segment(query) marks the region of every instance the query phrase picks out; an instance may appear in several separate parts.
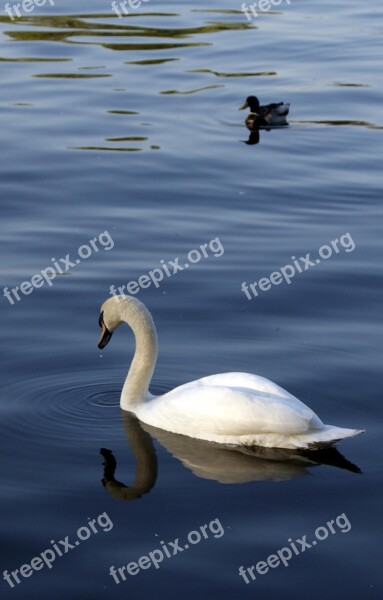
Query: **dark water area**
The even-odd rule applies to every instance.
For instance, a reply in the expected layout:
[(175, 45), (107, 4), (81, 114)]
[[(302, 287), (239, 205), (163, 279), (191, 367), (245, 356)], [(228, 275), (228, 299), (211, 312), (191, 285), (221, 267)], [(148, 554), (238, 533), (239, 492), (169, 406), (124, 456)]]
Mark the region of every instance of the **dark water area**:
[[(77, 2), (56, 0), (12, 20), (1, 11), (0, 71), (3, 87), (0, 115), (2, 141), (1, 182), (1, 363), (0, 436), (2, 452), (0, 598), (72, 600), (157, 597), (169, 599), (246, 598), (381, 598), (383, 593), (381, 527), (382, 469), (381, 428), (382, 252), (382, 4), (377, 1), (287, 1), (248, 20), (237, 2), (146, 2), (119, 19), (107, 1)], [(243, 453), (147, 427), (120, 411), (119, 395), (134, 348), (130, 330), (122, 327), (105, 350), (97, 350), (99, 309), (111, 289), (130, 284), (152, 313), (159, 335), (159, 358), (150, 389), (156, 395), (208, 374), (240, 370), (268, 377), (308, 404), (327, 423), (367, 431), (336, 446), (339, 452), (304, 456), (275, 452)], [(239, 107), (250, 93), (264, 101), (290, 102), (289, 127), (260, 131), (258, 143), (250, 144)], [(9, 583), (3, 578), (67, 537), (73, 548), (60, 544), (62, 555)], [(238, 573), (286, 547), (293, 553), (289, 560), (246, 582)], [(109, 569), (125, 566), (156, 550), (163, 552), (162, 562), (115, 581)], [(259, 281), (289, 264), (296, 273), (268, 287)], [(132, 283), (156, 268), (164, 272), (163, 280), (136, 289)], [(290, 544), (304, 536), (315, 545), (296, 555)], [(77, 532), (86, 525), (90, 534), (76, 546)], [(183, 550), (166, 556), (177, 537)], [(175, 259), (190, 266), (172, 274)]]

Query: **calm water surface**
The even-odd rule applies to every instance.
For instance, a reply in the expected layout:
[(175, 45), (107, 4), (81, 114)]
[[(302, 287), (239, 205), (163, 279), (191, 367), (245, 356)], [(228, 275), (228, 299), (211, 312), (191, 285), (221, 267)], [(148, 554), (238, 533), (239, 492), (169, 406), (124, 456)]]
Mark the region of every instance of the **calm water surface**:
[[(96, 534), (12, 587), (1, 580), (1, 598), (72, 600), (157, 597), (169, 599), (246, 598), (382, 598), (381, 508), (382, 482), (381, 418), (382, 256), (381, 159), (383, 130), (381, 65), (382, 7), (380, 2), (293, 0), (248, 22), (237, 2), (183, 2), (151, 0), (119, 20), (107, 1), (61, 1), (35, 10), (14, 21), (1, 16), (2, 239), (2, 285), (12, 289), (67, 255), (74, 265), (52, 282), (10, 301), (1, 292), (2, 374), (0, 433), (2, 451), (1, 534), (1, 571), (13, 571), (67, 537), (73, 544), (79, 528), (106, 512)], [(161, 350), (151, 389), (155, 394), (210, 373), (238, 370), (264, 374), (309, 404), (328, 423), (366, 429), (367, 433), (338, 445), (343, 458), (317, 454), (309, 465), (306, 460), (259, 452), (251, 456), (146, 428), (119, 411), (119, 394), (134, 346), (128, 330), (120, 330), (102, 353), (97, 349), (99, 307), (113, 285), (121, 286), (178, 257), (183, 265), (190, 250), (217, 238), (223, 249), (137, 293), (155, 317)], [(344, 513), (351, 525), (291, 559), (289, 568), (279, 565), (247, 585), (237, 572), (240, 566), (250, 567), (304, 535), (312, 542), (316, 528)], [(117, 585), (109, 573), (110, 566), (121, 567), (178, 538), (183, 547), (188, 533), (218, 518), (225, 534), (206, 539)], [(260, 132), (258, 143), (250, 145), (239, 107), (250, 93), (263, 100), (291, 102), (290, 128)], [(285, 282), (248, 300), (240, 285), (260, 280), (300, 256), (318, 257), (318, 248), (348, 233), (353, 244)], [(79, 248), (96, 237), (99, 249), (76, 263)]]

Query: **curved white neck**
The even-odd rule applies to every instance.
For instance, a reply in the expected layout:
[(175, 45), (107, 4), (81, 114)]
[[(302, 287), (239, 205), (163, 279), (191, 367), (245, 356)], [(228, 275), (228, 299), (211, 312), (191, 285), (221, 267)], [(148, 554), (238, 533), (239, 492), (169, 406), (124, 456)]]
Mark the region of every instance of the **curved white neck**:
[(124, 305), (121, 311), (121, 319), (131, 327), (135, 336), (135, 354), (123, 387), (121, 395), (120, 404), (122, 409), (133, 411), (143, 401), (151, 396), (149, 392), (149, 386), (154, 370), (157, 358), (158, 347), (156, 329), (151, 315), (143, 304), (137, 302), (133, 304)]

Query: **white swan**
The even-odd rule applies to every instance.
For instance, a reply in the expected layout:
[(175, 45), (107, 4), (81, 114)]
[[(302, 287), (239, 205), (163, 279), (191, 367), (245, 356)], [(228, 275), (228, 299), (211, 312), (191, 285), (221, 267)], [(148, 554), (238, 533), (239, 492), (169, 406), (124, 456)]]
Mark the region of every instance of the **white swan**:
[(284, 448), (304, 448), (328, 446), (341, 439), (356, 435), (363, 431), (325, 425), (313, 411), (292, 395), (274, 383), (262, 377), (248, 373), (232, 372), (213, 375), (182, 385), (161, 396), (153, 396), (148, 390), (157, 359), (157, 338), (155, 326), (151, 315), (144, 305), (134, 297), (113, 296), (103, 303), (99, 320), (102, 331), (98, 346), (101, 350), (109, 341), (114, 330), (124, 321), (131, 327), (135, 335), (136, 347), (135, 354), (122, 390), (120, 402), (121, 408), (135, 414), (142, 422), (171, 432), (222, 444)]

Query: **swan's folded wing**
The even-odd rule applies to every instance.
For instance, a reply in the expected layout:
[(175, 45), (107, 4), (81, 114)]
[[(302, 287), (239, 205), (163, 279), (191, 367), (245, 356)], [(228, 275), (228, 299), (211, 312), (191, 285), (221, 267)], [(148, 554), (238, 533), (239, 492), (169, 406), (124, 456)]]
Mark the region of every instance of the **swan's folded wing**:
[(218, 374), (205, 377), (181, 387), (192, 386), (197, 384), (206, 385), (231, 387), (248, 388), (246, 389), (262, 392), (269, 393), (282, 398), (293, 398), (297, 400), (293, 395), (272, 381), (264, 377), (258, 375), (242, 372), (228, 372), (226, 373)]
[(245, 388), (219, 385), (205, 385), (202, 380), (191, 385), (182, 386), (164, 395), (145, 402), (137, 411), (138, 418), (151, 425), (177, 433), (198, 437), (208, 434), (237, 436), (260, 433), (302, 434), (313, 428), (321, 428), (323, 424), (313, 411), (292, 396), (282, 398), (268, 392), (255, 391)]

